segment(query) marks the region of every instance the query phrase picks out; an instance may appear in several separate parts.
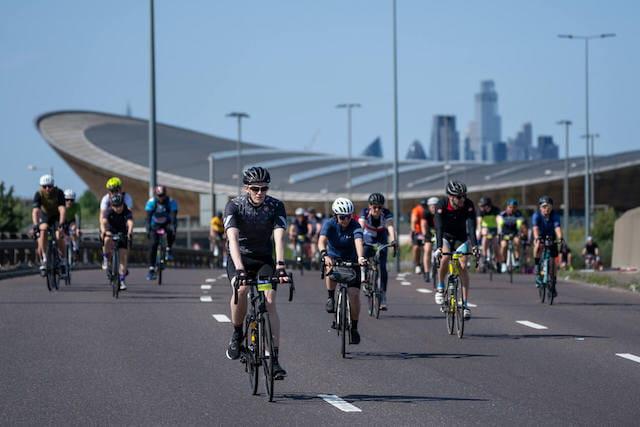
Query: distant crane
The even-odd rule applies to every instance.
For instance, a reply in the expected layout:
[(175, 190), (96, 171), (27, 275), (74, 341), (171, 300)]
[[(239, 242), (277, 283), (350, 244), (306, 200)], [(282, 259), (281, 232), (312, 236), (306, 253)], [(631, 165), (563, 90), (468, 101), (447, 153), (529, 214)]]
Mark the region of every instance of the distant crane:
[(315, 144), (317, 140), (320, 133), (320, 129), (316, 129), (309, 143), (307, 143), (304, 147), (304, 151), (311, 151), (312, 148)]

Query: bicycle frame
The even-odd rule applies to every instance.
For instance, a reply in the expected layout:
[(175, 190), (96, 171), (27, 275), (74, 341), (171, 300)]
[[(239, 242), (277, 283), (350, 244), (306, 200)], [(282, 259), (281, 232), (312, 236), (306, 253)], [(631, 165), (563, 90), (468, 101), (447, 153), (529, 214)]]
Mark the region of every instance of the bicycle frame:
[(556, 243), (554, 241), (550, 236), (545, 236), (544, 240), (542, 240), (544, 246), (541, 260), (542, 262), (542, 267), (540, 273), (543, 278), (541, 286), (538, 289), (541, 303), (545, 302), (546, 293), (548, 293), (548, 301), (551, 306), (554, 300), (553, 291), (555, 290), (556, 282), (556, 274), (554, 270), (554, 265), (555, 261), (551, 256), (551, 246)]
[[(448, 266), (449, 273), (447, 281), (447, 286), (445, 290), (444, 301), (441, 309), (445, 314), (448, 334), (452, 335), (454, 331), (454, 324), (458, 338), (462, 338), (464, 333), (464, 302), (460, 288), (461, 260), (463, 257), (473, 254), (468, 252), (465, 253), (456, 252), (452, 253), (443, 253), (442, 256), (451, 256)], [(476, 268), (477, 266), (477, 258), (476, 260)]]

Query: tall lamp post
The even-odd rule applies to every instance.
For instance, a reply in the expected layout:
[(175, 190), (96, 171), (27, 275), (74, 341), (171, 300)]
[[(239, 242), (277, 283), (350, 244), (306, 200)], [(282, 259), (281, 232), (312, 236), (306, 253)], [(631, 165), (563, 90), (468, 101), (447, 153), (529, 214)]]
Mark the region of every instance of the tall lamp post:
[(236, 161), (237, 179), (237, 189), (238, 195), (240, 195), (241, 189), (241, 178), (242, 174), (241, 167), (241, 157), (242, 125), (242, 119), (251, 117), (247, 113), (241, 112), (232, 112), (226, 115), (226, 117), (237, 118), (238, 135), (237, 142), (237, 157)]
[(156, 112), (155, 89), (155, 36), (154, 13), (154, 0), (150, 0), (150, 85), (150, 108), (149, 131), (149, 196), (153, 198), (153, 192), (157, 182), (157, 157), (156, 134)]
[[(393, 11), (392, 15), (393, 19), (393, 81), (394, 99), (393, 103), (394, 115), (394, 151), (393, 174), (393, 205), (394, 213), (398, 221), (395, 233), (399, 235), (400, 223), (400, 219), (399, 182), (398, 151), (398, 87), (397, 64), (397, 0), (393, 0)], [(395, 259), (396, 272), (400, 273), (400, 258), (398, 255)]]
[(210, 191), (211, 199), (211, 217), (216, 216), (216, 200), (214, 188), (215, 179), (215, 175), (214, 164), (215, 160), (214, 153), (210, 153), (208, 156), (209, 176)]
[(563, 229), (566, 233), (568, 229), (569, 223), (569, 211), (570, 207), (569, 196), (569, 128), (572, 122), (568, 120), (561, 120), (556, 123), (565, 127), (565, 170), (563, 188), (563, 201), (564, 205), (563, 214)]
[(595, 178), (594, 180), (595, 172), (595, 154), (594, 149), (595, 143), (595, 139), (601, 136), (597, 133), (591, 133), (590, 150), (590, 195), (591, 207), (590, 212), (593, 218), (595, 215)]
[(351, 186), (352, 180), (352, 108), (361, 108), (361, 105), (357, 103), (344, 103), (336, 106), (336, 108), (341, 109), (347, 109), (348, 121), (348, 163), (347, 182), (349, 198), (350, 200), (352, 196), (352, 190)]
[[(585, 99), (586, 135), (590, 135), (589, 122), (589, 73), (588, 69), (589, 61), (589, 41), (593, 39), (597, 39), (615, 37), (615, 33), (604, 33), (597, 35), (589, 35), (585, 36), (581, 35), (565, 34), (558, 35), (559, 38), (573, 39), (580, 40), (584, 40), (585, 50)], [(590, 195), (589, 144), (589, 139), (587, 136), (586, 143), (585, 166), (585, 193), (584, 197), (585, 215), (585, 241), (590, 233)]]
[[(41, 171), (46, 170), (45, 168), (37, 166), (32, 164), (28, 164), (27, 166), (27, 170), (32, 171)], [(54, 170), (53, 166), (49, 166), (49, 173), (53, 178), (54, 176)]]

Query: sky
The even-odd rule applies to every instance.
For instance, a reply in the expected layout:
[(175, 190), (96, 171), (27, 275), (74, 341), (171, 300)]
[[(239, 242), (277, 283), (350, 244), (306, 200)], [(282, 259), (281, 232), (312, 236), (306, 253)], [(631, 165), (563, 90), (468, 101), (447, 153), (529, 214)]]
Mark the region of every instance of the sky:
[[(224, 116), (230, 111), (245, 111), (251, 116), (243, 125), (244, 140), (285, 149), (299, 149), (347, 155), (347, 113), (334, 107), (345, 102), (361, 103), (362, 108), (353, 111), (353, 153), (359, 153), (374, 139), (381, 136), (385, 158), (393, 157), (392, 0), (291, 0), (269, 1), (156, 0), (156, 49), (157, 121), (235, 139), (236, 122)], [(418, 138), (428, 151), (433, 115), (454, 114), (462, 138), (474, 114), (474, 97), (483, 79), (495, 80), (503, 139), (513, 137), (525, 122), (532, 122), (534, 135), (552, 135), (564, 154), (564, 133), (557, 120), (571, 119), (571, 154), (584, 154), (585, 110), (584, 42), (556, 38), (558, 33), (586, 34), (617, 33), (615, 38), (595, 40), (590, 44), (590, 128), (601, 135), (596, 144), (596, 155), (640, 149), (635, 129), (638, 118), (640, 59), (640, 2), (631, 0), (465, 1), (398, 0), (399, 153), (403, 159), (410, 143)], [(17, 194), (30, 197), (38, 186), (38, 176), (53, 166), (58, 186), (83, 191), (87, 186), (43, 140), (33, 123), (40, 113), (70, 109), (125, 114), (129, 104), (134, 117), (149, 118), (149, 1), (120, 0), (2, 0), (0, 8), (0, 179), (13, 186)], [(29, 163), (39, 168), (35, 171), (27, 170)]]

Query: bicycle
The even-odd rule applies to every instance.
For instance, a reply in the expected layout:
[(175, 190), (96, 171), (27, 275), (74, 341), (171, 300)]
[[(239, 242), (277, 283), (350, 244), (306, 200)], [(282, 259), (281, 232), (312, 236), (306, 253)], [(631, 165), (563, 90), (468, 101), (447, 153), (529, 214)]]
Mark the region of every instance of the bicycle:
[(296, 265), (296, 269), (299, 269), (301, 275), (305, 274), (304, 273), (304, 267), (306, 260), (305, 243), (306, 245), (306, 236), (301, 234), (296, 235), (295, 247)]
[(167, 244), (166, 231), (165, 229), (161, 227), (154, 230), (153, 232), (159, 236), (159, 241), (157, 254), (156, 259), (156, 268), (158, 285), (162, 285), (162, 280), (163, 270), (165, 269), (166, 257), (166, 248)]
[[(60, 255), (58, 250), (55, 232), (56, 227), (50, 226), (47, 230), (46, 264), (46, 283), (48, 291), (59, 290), (59, 281), (61, 276), (59, 271), (60, 261)], [(36, 239), (39, 235), (40, 231), (35, 234)]]
[(490, 281), (494, 280), (493, 279), (493, 272), (497, 271), (494, 256), (493, 240), (494, 238), (493, 234), (487, 234), (484, 238), (488, 240), (487, 248), (485, 256), (483, 260), (483, 273), (488, 271)]
[(117, 233), (110, 236), (113, 242), (113, 246), (110, 260), (109, 264), (109, 268), (107, 270), (107, 275), (112, 288), (112, 296), (118, 300), (120, 289), (119, 267), (120, 265), (119, 242), (124, 239), (124, 233)]
[(540, 276), (542, 276), (542, 280), (538, 288), (539, 296), (541, 304), (545, 302), (546, 294), (548, 294), (548, 298), (547, 298), (549, 305), (552, 305), (556, 294), (555, 290), (556, 286), (556, 277), (555, 270), (553, 267), (553, 263), (555, 263), (555, 259), (551, 255), (551, 249), (556, 243), (554, 239), (550, 236), (545, 236), (544, 239), (539, 239), (544, 245), (541, 261)]
[[(452, 257), (449, 263), (449, 273), (447, 281), (447, 285), (444, 296), (444, 301), (441, 307), (441, 311), (445, 313), (448, 335), (453, 335), (455, 325), (455, 330), (458, 338), (462, 338), (464, 333), (464, 303), (462, 293), (460, 289), (460, 272), (461, 270), (460, 259), (465, 256), (472, 255), (472, 252), (455, 252), (453, 253), (442, 253), (441, 255), (447, 255)], [(477, 257), (476, 259), (476, 268), (477, 266)]]
[(372, 317), (379, 318), (382, 295), (383, 294), (379, 268), (380, 262), (380, 253), (388, 247), (394, 247), (394, 257), (396, 256), (395, 247), (395, 242), (384, 244), (375, 243), (375, 244), (364, 243), (364, 247), (371, 247), (375, 250), (373, 257), (369, 257), (368, 267), (365, 275), (366, 279), (364, 290), (368, 300), (368, 314)]
[(71, 285), (71, 271), (75, 266), (75, 254), (73, 246), (73, 242), (69, 233), (71, 232), (68, 227), (65, 231), (65, 246), (66, 250), (65, 273), (66, 273), (64, 277), (66, 286)]
[(514, 249), (513, 240), (511, 235), (506, 234), (502, 238), (507, 241), (507, 253), (505, 262), (507, 271), (509, 275), (509, 279), (510, 283), (513, 283), (513, 275), (515, 267), (515, 254)]
[[(266, 393), (270, 402), (273, 401), (275, 377), (273, 371), (273, 363), (274, 347), (269, 316), (266, 306), (265, 292), (273, 289), (273, 285), (279, 283), (279, 278), (273, 276), (273, 269), (265, 264), (256, 274), (256, 279), (247, 279), (246, 286), (250, 287), (247, 297), (249, 302), (249, 309), (245, 318), (244, 327), (244, 345), (241, 349), (241, 360), (249, 377), (252, 394), (257, 395), (260, 365), (263, 369)], [(291, 274), (289, 274), (289, 301), (292, 301), (295, 288)], [(234, 304), (238, 304), (238, 283), (234, 283)]]

